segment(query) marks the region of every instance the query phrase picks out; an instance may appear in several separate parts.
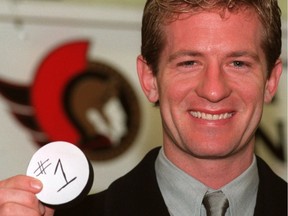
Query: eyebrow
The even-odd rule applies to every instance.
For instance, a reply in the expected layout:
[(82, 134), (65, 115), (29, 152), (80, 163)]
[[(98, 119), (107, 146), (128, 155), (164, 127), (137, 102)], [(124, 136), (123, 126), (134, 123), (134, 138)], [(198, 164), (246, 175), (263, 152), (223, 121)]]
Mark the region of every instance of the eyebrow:
[[(205, 56), (200, 52), (188, 50), (181, 50), (179, 51), (174, 53), (169, 56), (168, 61), (171, 62), (176, 59), (185, 56), (198, 57)], [(260, 58), (259, 57), (256, 53), (250, 51), (242, 50), (238, 51), (234, 51), (228, 54), (226, 57), (230, 58), (244, 57), (249, 57), (256, 61), (256, 62), (260, 62)]]
[(242, 50), (244, 51), (238, 51), (232, 52), (227, 55), (227, 57), (249, 57), (253, 59), (254, 61), (259, 62), (260, 62), (260, 58), (259, 57), (256, 53), (248, 51)]
[(184, 56), (189, 56), (194, 57), (198, 56), (202, 56), (204, 55), (199, 52), (187, 50), (181, 50), (179, 51), (174, 53), (169, 56), (168, 61), (171, 62), (176, 59)]

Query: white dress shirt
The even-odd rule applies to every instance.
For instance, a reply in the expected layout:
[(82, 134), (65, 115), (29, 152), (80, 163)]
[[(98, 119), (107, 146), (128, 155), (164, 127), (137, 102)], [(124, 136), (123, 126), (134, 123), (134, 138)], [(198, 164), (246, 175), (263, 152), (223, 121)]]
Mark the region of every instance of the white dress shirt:
[[(211, 192), (213, 190), (189, 175), (177, 167), (166, 157), (162, 148), (160, 151), (155, 163), (156, 177), (163, 197), (171, 216), (206, 216), (206, 211), (202, 203), (203, 198), (207, 191)], [(256, 161), (256, 157), (254, 156), (253, 162), (247, 170), (231, 182), (220, 189), (226, 196), (229, 202), (229, 206), (226, 212), (225, 216), (253, 216), (256, 202), (259, 180), (258, 171)]]

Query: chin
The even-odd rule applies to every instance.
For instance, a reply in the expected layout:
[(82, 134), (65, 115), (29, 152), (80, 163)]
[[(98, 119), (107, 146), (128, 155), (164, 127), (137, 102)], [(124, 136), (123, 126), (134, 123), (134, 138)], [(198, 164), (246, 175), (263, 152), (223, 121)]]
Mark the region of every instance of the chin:
[(233, 150), (229, 149), (219, 149), (212, 148), (214, 149), (207, 148), (209, 149), (202, 149), (192, 150), (188, 150), (188, 152), (187, 153), (197, 158), (202, 159), (224, 159), (233, 155)]

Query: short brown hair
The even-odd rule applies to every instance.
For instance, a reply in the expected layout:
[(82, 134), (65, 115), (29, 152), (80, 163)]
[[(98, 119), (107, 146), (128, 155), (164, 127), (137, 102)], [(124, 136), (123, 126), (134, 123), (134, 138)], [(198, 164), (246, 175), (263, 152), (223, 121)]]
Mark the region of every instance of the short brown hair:
[(230, 11), (236, 10), (244, 6), (255, 9), (258, 14), (259, 19), (263, 24), (265, 31), (262, 47), (265, 53), (267, 62), (268, 73), (269, 75), (276, 61), (279, 57), (281, 53), (281, 48), (282, 44), (281, 39), (281, 11), (276, 0), (147, 0), (144, 10), (142, 22), (142, 42), (141, 53), (147, 63), (151, 68), (154, 74), (157, 74), (159, 61), (162, 50), (163, 51), (165, 44), (165, 36), (161, 30), (163, 25), (170, 20), (185, 12), (194, 12), (200, 10), (228, 9)]

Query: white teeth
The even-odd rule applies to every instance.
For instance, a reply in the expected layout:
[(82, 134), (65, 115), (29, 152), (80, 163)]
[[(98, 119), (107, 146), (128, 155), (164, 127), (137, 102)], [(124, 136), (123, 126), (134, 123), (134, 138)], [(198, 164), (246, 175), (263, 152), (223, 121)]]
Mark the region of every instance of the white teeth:
[(224, 120), (232, 117), (232, 113), (215, 114), (210, 114), (199, 112), (194, 111), (192, 112), (191, 113), (191, 114), (193, 117), (202, 119), (207, 120)]

